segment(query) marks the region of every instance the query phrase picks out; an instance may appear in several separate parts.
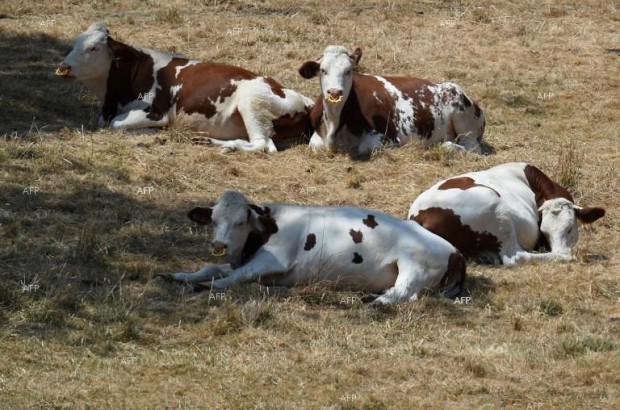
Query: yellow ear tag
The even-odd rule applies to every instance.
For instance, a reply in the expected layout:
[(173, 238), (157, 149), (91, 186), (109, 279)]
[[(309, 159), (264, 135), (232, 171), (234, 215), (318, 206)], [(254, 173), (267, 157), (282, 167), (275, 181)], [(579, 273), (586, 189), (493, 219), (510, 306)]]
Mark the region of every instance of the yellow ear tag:
[(213, 256), (220, 257), (225, 255), (226, 254), (226, 250), (225, 247), (222, 251), (218, 253), (214, 250), (212, 249), (211, 253)]
[(64, 76), (69, 73), (69, 69), (68, 68), (60, 69), (62, 68), (58, 68), (55, 70), (55, 74), (58, 76)]
[(337, 97), (339, 98), (335, 98), (330, 94), (328, 94), (327, 99), (330, 103), (338, 103), (342, 100), (343, 96), (341, 95)]

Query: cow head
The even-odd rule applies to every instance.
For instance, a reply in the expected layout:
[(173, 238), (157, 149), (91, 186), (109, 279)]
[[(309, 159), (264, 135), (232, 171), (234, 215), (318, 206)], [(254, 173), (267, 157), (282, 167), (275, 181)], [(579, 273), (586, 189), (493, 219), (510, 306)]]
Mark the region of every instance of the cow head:
[(319, 61), (307, 61), (299, 68), (299, 72), (302, 77), (309, 79), (319, 75), (320, 86), (322, 95), (327, 109), (331, 106), (342, 106), (349, 96), (352, 87), (353, 79), (353, 71), (357, 66), (362, 55), (362, 51), (358, 47), (351, 55), (344, 46), (328, 46)]
[(71, 50), (59, 65), (56, 70), (56, 75), (61, 76), (67, 79), (75, 79), (88, 85), (94, 81), (100, 82), (102, 79), (105, 84), (112, 60), (112, 55), (108, 47), (109, 32), (104, 22), (98, 22), (93, 24), (84, 32), (79, 35), (74, 41)]
[(601, 208), (589, 207), (583, 208), (564, 198), (555, 198), (544, 202), (538, 211), (542, 213), (542, 218), (540, 229), (545, 236), (551, 248), (551, 252), (570, 255), (572, 249), (576, 244), (579, 237), (577, 221), (578, 220), (584, 223), (591, 223), (604, 216), (605, 210)]
[[(243, 252), (253, 252), (264, 243), (270, 234), (277, 232), (277, 227), (269, 213), (269, 208), (262, 208), (252, 204), (248, 200), (243, 194), (237, 191), (227, 191), (222, 195), (213, 208), (205, 207), (198, 207), (193, 209), (188, 213), (188, 217), (195, 222), (205, 225), (213, 224), (212, 255), (217, 256), (226, 256), (227, 261), (234, 267), (238, 267), (246, 256)], [(260, 243), (248, 244), (257, 238)]]

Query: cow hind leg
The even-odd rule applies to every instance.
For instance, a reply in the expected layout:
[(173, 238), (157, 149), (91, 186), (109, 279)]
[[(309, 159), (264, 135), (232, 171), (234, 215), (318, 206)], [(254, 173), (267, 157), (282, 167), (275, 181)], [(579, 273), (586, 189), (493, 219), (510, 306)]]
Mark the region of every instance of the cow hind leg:
[(433, 276), (424, 271), (424, 266), (408, 258), (401, 258), (397, 261), (398, 275), (395, 284), (373, 302), (373, 304), (391, 304), (409, 300), (413, 301), (417, 300), (418, 293), (428, 286), (432, 280)]

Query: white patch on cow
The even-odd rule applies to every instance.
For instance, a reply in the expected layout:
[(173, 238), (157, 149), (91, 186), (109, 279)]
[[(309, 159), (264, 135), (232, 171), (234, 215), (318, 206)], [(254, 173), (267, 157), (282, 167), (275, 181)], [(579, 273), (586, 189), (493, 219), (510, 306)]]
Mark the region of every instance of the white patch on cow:
[[(236, 268), (227, 277), (213, 281), (210, 286), (215, 289), (228, 287), (236, 283), (250, 281), (275, 274), (279, 274), (274, 284), (286, 286), (304, 285), (314, 282), (321, 282), (338, 289), (351, 288), (368, 292), (385, 292), (376, 302), (385, 304), (416, 299), (419, 291), (438, 282), (447, 270), (449, 259), (456, 249), (443, 239), (430, 233), (414, 222), (402, 220), (376, 211), (358, 208), (341, 207), (302, 206), (279, 204), (265, 204), (260, 211), (250, 205), (244, 194), (228, 191), (220, 198), (212, 211), (214, 229), (213, 248), (226, 249), (227, 262)], [(248, 260), (239, 265), (240, 253), (250, 232), (263, 229), (258, 217), (266, 212), (268, 207), (269, 216), (277, 226), (277, 232), (271, 234), (265, 244)], [(172, 277), (188, 281), (211, 275), (207, 268), (192, 274), (176, 274)], [(352, 239), (351, 231), (362, 233), (362, 240), (357, 242)], [(310, 233), (314, 240), (308, 242)], [(369, 219), (376, 224), (368, 224)]]
[(381, 82), (386, 90), (394, 100), (393, 112), (393, 121), (402, 144), (408, 143), (415, 132), (414, 120), (415, 118), (415, 112), (412, 99), (404, 95), (402, 91), (400, 90), (390, 82), (384, 78), (379, 76), (373, 76), (380, 82)]
[(376, 91), (374, 91), (372, 95), (373, 95), (374, 98), (377, 103), (377, 104), (382, 105), (383, 103), (383, 102), (379, 97)]
[(174, 85), (170, 87), (171, 96), (173, 100), (173, 102), (176, 96), (183, 86), (183, 84), (177, 84), (179, 85)]
[(189, 60), (188, 63), (182, 66), (179, 66), (175, 67), (175, 78), (178, 78), (182, 70), (190, 66), (195, 65), (201, 62), (200, 60)]

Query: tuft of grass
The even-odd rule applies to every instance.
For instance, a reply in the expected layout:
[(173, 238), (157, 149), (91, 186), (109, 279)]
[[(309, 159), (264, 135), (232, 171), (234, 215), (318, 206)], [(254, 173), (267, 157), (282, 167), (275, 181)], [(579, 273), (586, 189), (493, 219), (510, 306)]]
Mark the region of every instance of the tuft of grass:
[(579, 182), (583, 179), (583, 174), (582, 169), (584, 158), (584, 154), (578, 149), (574, 143), (569, 143), (560, 145), (555, 175), (556, 181), (573, 193), (577, 192), (579, 186)]
[(549, 316), (554, 317), (561, 315), (563, 313), (563, 309), (562, 305), (558, 302), (548, 299), (544, 299), (546, 300), (541, 300), (538, 304), (538, 310), (543, 313)]
[(555, 354), (556, 358), (567, 358), (580, 356), (590, 352), (600, 353), (613, 351), (617, 348), (615, 343), (608, 339), (588, 336), (589, 337), (572, 337), (563, 341), (556, 347)]
[(158, 23), (164, 23), (172, 25), (177, 25), (183, 23), (183, 18), (178, 8), (174, 7), (164, 10), (160, 10), (155, 13), (155, 21)]

